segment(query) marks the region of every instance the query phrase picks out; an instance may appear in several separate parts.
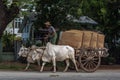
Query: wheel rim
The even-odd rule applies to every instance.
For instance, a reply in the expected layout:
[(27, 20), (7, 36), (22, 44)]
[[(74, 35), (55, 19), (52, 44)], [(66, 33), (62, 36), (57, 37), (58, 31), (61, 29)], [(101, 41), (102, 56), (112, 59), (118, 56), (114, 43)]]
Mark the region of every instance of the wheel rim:
[(84, 71), (88, 72), (92, 72), (97, 71), (95, 70), (99, 67), (101, 60), (100, 56), (97, 56), (95, 55), (96, 51), (83, 51), (80, 55), (79, 60), (81, 67)]

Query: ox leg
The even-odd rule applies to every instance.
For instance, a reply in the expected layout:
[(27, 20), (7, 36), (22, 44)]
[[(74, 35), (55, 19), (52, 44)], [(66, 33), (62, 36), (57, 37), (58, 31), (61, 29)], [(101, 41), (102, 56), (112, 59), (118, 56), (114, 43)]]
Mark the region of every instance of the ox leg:
[(77, 72), (79, 71), (76, 63), (75, 58), (72, 58), (72, 60), (74, 64), (75, 68)]
[(42, 72), (44, 67), (46, 63), (47, 62), (43, 62), (42, 65), (40, 72)]
[(27, 65), (25, 69), (25, 71), (28, 70), (28, 69), (30, 65), (30, 63), (27, 63)]
[(56, 72), (56, 60), (54, 56), (52, 60), (54, 69), (54, 71), (52, 72)]
[(70, 64), (69, 63), (69, 59), (65, 60), (66, 62), (66, 69), (65, 67), (64, 72), (66, 72), (67, 71)]
[(37, 60), (37, 62), (40, 70), (40, 60)]

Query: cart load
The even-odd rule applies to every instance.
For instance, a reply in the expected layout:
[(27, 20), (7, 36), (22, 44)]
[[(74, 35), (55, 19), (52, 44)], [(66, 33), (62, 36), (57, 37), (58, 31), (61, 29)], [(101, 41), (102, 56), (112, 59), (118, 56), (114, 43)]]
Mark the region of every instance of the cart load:
[(86, 31), (74, 30), (70, 30), (68, 31), (62, 32), (61, 39), (60, 37), (59, 44), (65, 45), (69, 45), (75, 48), (104, 48), (104, 40), (105, 36), (102, 34), (100, 34), (96, 32), (90, 31)]
[(97, 69), (100, 65), (101, 61), (101, 57), (107, 57), (108, 55), (108, 49), (104, 47), (104, 40), (105, 36), (104, 35), (97, 32), (89, 31), (74, 30), (70, 30), (68, 31), (62, 32), (62, 33), (59, 40), (59, 44), (62, 45), (69, 45), (73, 47), (74, 49), (75, 47), (75, 53), (76, 51), (75, 57), (76, 55), (76, 60), (78, 64), (81, 68), (82, 69), (87, 72), (93, 72), (97, 70)]

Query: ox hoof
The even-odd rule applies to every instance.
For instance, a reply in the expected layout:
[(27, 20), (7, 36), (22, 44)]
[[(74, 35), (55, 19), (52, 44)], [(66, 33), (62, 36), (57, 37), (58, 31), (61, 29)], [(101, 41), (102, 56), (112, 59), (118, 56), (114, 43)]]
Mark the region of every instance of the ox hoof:
[(24, 69), (24, 71), (27, 71), (27, 69)]
[(56, 73), (56, 71), (53, 71), (53, 73)]
[(65, 72), (66, 72), (66, 70), (62, 71)]
[(79, 72), (79, 70), (76, 70), (76, 72)]

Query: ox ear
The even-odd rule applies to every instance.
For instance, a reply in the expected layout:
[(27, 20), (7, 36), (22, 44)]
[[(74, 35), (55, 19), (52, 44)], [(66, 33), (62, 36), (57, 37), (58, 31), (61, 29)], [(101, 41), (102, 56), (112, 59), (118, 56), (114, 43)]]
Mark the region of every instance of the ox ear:
[(36, 45), (32, 45), (31, 48), (31, 49), (35, 50), (33, 49), (37, 49), (37, 46)]

